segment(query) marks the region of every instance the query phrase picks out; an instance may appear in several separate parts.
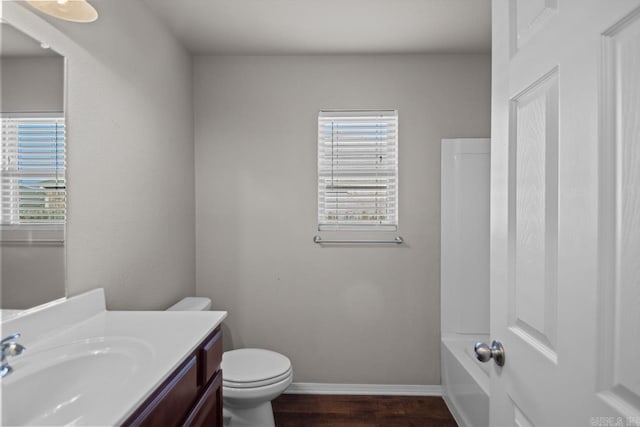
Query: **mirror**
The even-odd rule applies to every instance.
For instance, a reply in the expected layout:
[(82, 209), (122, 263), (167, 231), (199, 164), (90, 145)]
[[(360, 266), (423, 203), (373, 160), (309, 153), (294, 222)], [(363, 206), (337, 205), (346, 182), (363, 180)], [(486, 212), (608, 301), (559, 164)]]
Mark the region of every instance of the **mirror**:
[(0, 22), (0, 116), (2, 120), (2, 148), (0, 238), (0, 308), (22, 310), (65, 296), (65, 248), (66, 204), (65, 115), (64, 111), (65, 77), (65, 59), (47, 45), (37, 41), (5, 22)]

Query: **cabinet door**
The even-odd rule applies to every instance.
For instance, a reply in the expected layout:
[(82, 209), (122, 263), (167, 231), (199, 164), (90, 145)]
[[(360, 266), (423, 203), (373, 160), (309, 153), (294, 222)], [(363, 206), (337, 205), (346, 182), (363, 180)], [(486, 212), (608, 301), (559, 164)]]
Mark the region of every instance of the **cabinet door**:
[(215, 427), (222, 427), (223, 423), (222, 418), (222, 372), (218, 371), (206, 387), (200, 398), (188, 415), (184, 423), (184, 427), (198, 427), (202, 426)]
[(199, 385), (203, 385), (208, 384), (211, 379), (218, 370), (219, 370), (222, 359), (222, 330), (218, 327), (205, 342), (200, 350), (200, 372)]
[(178, 370), (165, 385), (162, 386), (122, 425), (126, 427), (132, 426), (177, 426), (184, 417), (187, 412), (196, 398), (198, 392), (197, 381), (197, 371), (196, 357), (192, 356)]

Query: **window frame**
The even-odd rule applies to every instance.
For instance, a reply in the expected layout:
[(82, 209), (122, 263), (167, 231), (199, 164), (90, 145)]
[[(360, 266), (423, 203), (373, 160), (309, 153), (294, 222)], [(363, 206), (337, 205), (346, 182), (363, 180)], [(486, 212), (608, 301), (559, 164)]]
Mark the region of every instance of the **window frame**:
[[(316, 144), (317, 150), (317, 231), (365, 231), (369, 232), (398, 231), (399, 219), (398, 179), (399, 175), (398, 158), (399, 139), (398, 134), (398, 109), (377, 109), (373, 110), (320, 110), (317, 117), (318, 135)], [(331, 141), (328, 145), (326, 140), (328, 133), (323, 127), (327, 121), (343, 122), (344, 127), (351, 121), (351, 126), (370, 129), (356, 132), (359, 137), (376, 142), (376, 159), (380, 154), (380, 163), (374, 168), (370, 160), (373, 143), (360, 141), (362, 154), (358, 157), (351, 156), (352, 165), (360, 161), (361, 167), (360, 172), (355, 172), (356, 166), (338, 166), (338, 178), (334, 177), (336, 164), (340, 155), (334, 153), (333, 149), (341, 145), (335, 137), (342, 133), (331, 126)], [(328, 220), (327, 200), (331, 197), (335, 200), (335, 216), (347, 206), (352, 212), (347, 211), (342, 214), (351, 218)], [(330, 145), (331, 176), (332, 184), (335, 179), (343, 180), (343, 185), (332, 185), (334, 195), (330, 197), (328, 188), (327, 149)], [(378, 200), (384, 200), (380, 208), (359, 206), (354, 201), (358, 198), (369, 198), (365, 203), (378, 203)], [(356, 195), (358, 186), (357, 175), (370, 191), (367, 195)], [(364, 216), (385, 216), (383, 220), (371, 220), (367, 221)], [(348, 192), (348, 196), (338, 195), (338, 189)], [(369, 132), (376, 127), (375, 138)], [(378, 126), (387, 132), (379, 132)], [(342, 141), (348, 146), (348, 141)]]

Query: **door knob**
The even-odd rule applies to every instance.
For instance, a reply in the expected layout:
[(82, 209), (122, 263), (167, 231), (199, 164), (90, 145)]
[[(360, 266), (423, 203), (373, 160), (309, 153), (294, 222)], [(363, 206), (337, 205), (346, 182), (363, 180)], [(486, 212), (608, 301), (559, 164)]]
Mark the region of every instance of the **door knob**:
[(505, 353), (503, 345), (498, 341), (494, 340), (490, 347), (483, 342), (477, 342), (474, 347), (475, 354), (478, 360), (483, 363), (493, 359), (498, 366), (502, 367), (505, 363)]

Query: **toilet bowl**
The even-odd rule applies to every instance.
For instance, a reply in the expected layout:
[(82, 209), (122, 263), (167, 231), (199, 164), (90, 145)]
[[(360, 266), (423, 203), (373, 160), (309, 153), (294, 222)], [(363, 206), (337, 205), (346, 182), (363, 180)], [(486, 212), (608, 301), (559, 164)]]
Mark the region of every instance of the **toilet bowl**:
[[(270, 350), (251, 348), (246, 348), (223, 352), (221, 368), (223, 373), (222, 389), (224, 425), (230, 427), (275, 427), (271, 401), (281, 394), (291, 383), (293, 379), (293, 373), (290, 361), (286, 356)], [(209, 310), (211, 306), (210, 299), (202, 297), (189, 297), (180, 301), (167, 310), (180, 311)]]

